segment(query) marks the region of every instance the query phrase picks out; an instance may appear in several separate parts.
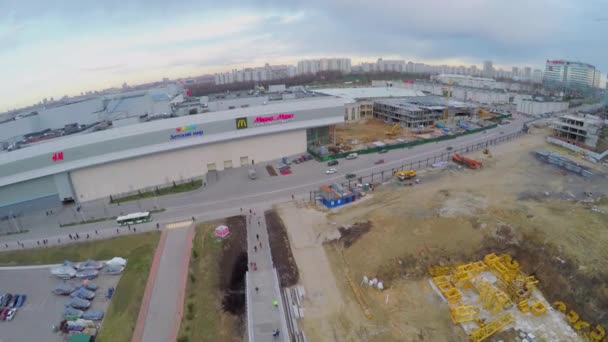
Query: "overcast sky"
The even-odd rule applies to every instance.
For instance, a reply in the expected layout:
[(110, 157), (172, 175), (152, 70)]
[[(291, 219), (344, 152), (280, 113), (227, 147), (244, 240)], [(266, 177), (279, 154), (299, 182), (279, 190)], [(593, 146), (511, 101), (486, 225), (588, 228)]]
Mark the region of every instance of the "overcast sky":
[(125, 81), (131, 84), (162, 79), (211, 73), (237, 67), (260, 65), (264, 63), (293, 63), (304, 57), (350, 57), (356, 62), (384, 57), (440, 64), (479, 64), (488, 58), (501, 67), (521, 66), (543, 67), (545, 59), (573, 59), (593, 64), (605, 73), (608, 69), (608, 0), (428, 0), (422, 1), (398, 0), (352, 1), (341, 0), (211, 1), (55, 0), (0, 0), (0, 111), (37, 102), (44, 97), (56, 97), (120, 85)]

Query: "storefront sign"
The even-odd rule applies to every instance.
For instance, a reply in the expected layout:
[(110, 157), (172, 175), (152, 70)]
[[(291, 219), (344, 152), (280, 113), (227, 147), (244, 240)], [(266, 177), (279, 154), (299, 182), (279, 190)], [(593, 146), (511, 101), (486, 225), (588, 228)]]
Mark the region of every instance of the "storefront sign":
[(248, 122), (246, 117), (236, 118), (236, 126), (237, 130), (241, 129), (245, 129), (248, 128)]
[(64, 160), (64, 157), (63, 152), (55, 152), (52, 156), (52, 161), (54, 161), (55, 162)]
[(254, 120), (254, 125), (263, 125), (275, 123), (280, 123), (289, 121), (293, 119), (295, 115), (292, 113), (282, 113), (280, 114), (273, 115), (267, 116), (257, 116)]
[(176, 134), (171, 134), (170, 137), (171, 140), (179, 139), (194, 136), (201, 136), (203, 135), (203, 131), (202, 129), (198, 129), (197, 125), (190, 125), (186, 126), (183, 126), (175, 128)]

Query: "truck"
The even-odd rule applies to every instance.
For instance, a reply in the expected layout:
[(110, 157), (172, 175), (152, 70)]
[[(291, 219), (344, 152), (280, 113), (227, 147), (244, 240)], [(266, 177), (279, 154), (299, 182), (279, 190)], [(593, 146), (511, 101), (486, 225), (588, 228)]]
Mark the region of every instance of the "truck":
[(255, 180), (257, 178), (257, 174), (255, 169), (249, 169), (248, 171), (248, 175), (250, 179)]
[(416, 177), (416, 175), (417, 175), (415, 170), (403, 170), (401, 171), (395, 171), (393, 175), (398, 179), (401, 181), (403, 181), (411, 179)]
[(467, 167), (471, 169), (478, 169), (482, 167), (482, 163), (476, 160), (462, 156), (459, 154), (455, 154), (452, 156), (452, 160), (456, 163)]

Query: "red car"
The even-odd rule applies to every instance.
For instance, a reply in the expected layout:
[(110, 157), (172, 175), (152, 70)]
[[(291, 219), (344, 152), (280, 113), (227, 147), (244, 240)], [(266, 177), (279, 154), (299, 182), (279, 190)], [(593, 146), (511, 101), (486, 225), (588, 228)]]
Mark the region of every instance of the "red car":
[(5, 321), (6, 319), (6, 317), (10, 309), (9, 308), (5, 308), (0, 311), (0, 319), (1, 321)]
[(284, 169), (279, 172), (283, 175), (287, 175), (292, 173), (293, 172), (289, 169)]

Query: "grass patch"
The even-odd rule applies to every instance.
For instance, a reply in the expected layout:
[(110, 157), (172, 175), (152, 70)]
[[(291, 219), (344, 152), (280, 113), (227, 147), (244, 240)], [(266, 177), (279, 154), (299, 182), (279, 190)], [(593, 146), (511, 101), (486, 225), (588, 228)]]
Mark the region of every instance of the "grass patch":
[[(210, 223), (197, 224), (193, 247), (192, 256), (190, 260), (188, 281), (186, 290), (184, 314), (178, 336), (178, 341), (232, 341), (232, 335), (235, 328), (235, 319), (230, 315), (223, 312), (222, 307), (222, 299), (223, 295), (219, 288), (220, 278), (219, 259), (222, 253), (223, 242), (215, 239), (212, 235), (213, 229), (224, 222), (217, 221)], [(223, 272), (230, 272), (230, 270), (223, 270)]]
[(145, 192), (139, 192), (135, 194), (122, 197), (118, 197), (110, 196), (110, 203), (120, 203), (155, 197), (156, 196), (161, 196), (179, 193), (192, 191), (200, 188), (203, 184), (203, 180), (193, 180), (193, 181), (181, 184), (178, 185), (174, 183), (174, 185), (169, 187), (162, 188), (158, 188), (154, 190)]
[(80, 243), (64, 246), (5, 252), (0, 253), (0, 265), (5, 266), (60, 263), (66, 260), (81, 261), (89, 258), (107, 260), (117, 255), (128, 259), (128, 264), (118, 284), (101, 329), (96, 341), (102, 342), (111, 341), (129, 341), (134, 330), (155, 250), (160, 236), (159, 232), (152, 232), (141, 234), (129, 235), (103, 240)]

